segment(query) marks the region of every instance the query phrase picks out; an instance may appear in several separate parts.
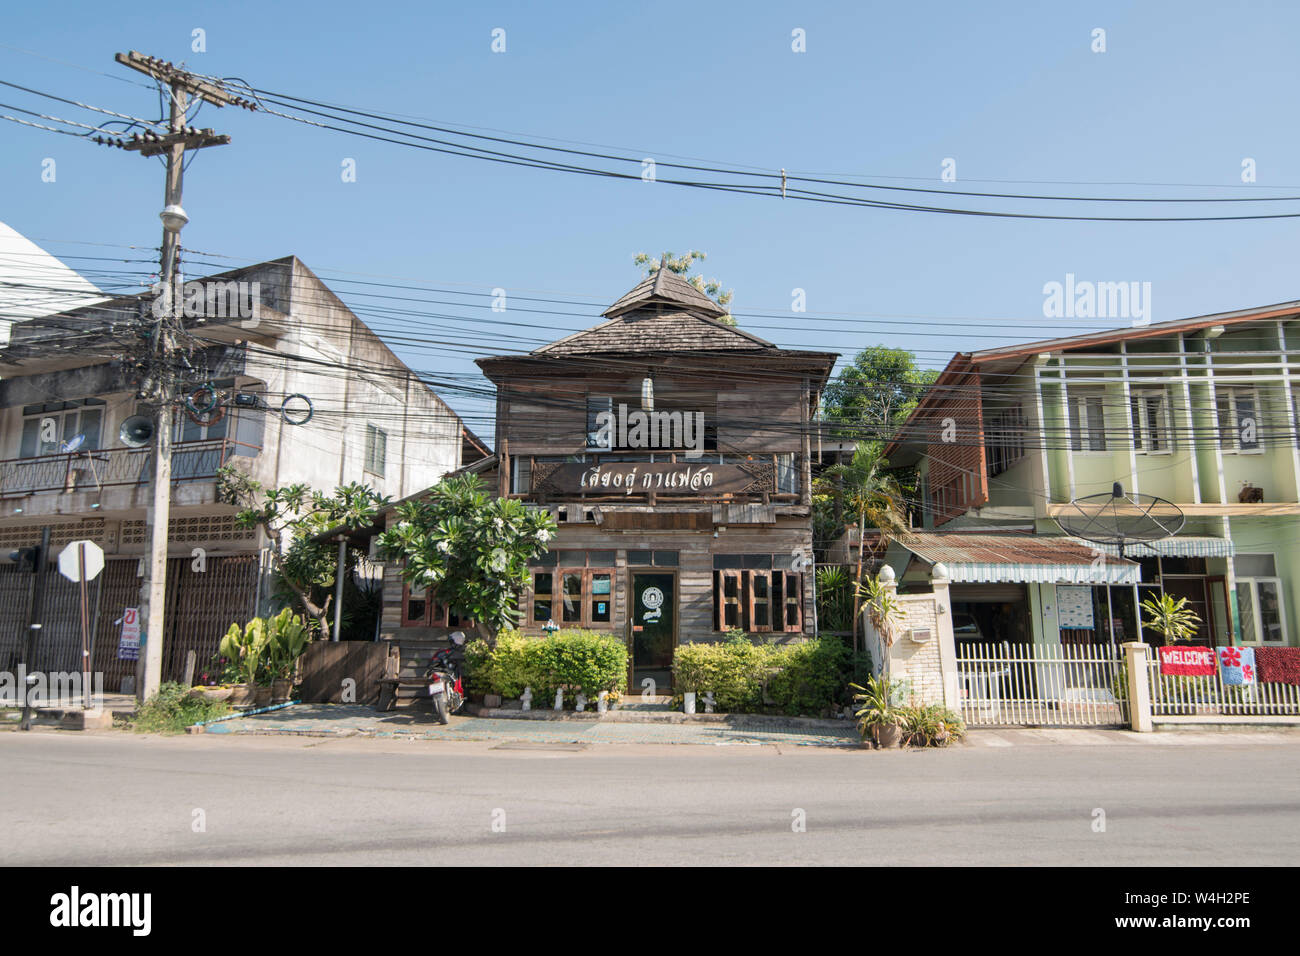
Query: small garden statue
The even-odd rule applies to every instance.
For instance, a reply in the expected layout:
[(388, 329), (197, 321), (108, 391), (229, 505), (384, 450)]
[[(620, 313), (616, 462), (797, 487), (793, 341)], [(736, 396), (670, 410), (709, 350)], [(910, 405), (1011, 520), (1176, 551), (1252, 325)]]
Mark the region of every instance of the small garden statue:
[(587, 703), (587, 699), (581, 692), (577, 695), (575, 708), (577, 713), (585, 712), (585, 708)]
[(714, 708), (716, 703), (711, 690), (704, 693), (703, 701), (705, 708), (705, 713), (710, 714), (714, 713)]
[(599, 692), (597, 700), (597, 712), (602, 714), (608, 712), (608, 691), (603, 690)]
[(563, 706), (564, 692), (562, 688), (561, 689), (557, 689), (553, 709), (558, 712), (563, 710)]
[(520, 698), (522, 707), (522, 711), (527, 712), (531, 710), (531, 703), (533, 696), (530, 686), (526, 686)]
[(555, 623), (553, 619), (550, 619), (544, 624), (542, 629), (548, 637), (560, 630), (560, 627)]

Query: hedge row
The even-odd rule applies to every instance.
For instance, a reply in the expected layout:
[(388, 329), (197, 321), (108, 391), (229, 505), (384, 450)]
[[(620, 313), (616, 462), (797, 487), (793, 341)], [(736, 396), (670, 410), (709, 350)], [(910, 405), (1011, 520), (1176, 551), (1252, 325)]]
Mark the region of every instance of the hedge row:
[(834, 712), (853, 699), (847, 684), (862, 681), (870, 671), (870, 660), (867, 654), (855, 654), (842, 639), (830, 637), (789, 645), (755, 644), (745, 637), (734, 637), (720, 644), (679, 644), (674, 655), (674, 703), (679, 705), (684, 692), (712, 693), (718, 711), (740, 713), (775, 713), (793, 716), (823, 716)]
[(594, 702), (601, 690), (621, 695), (625, 691), (628, 664), (626, 647), (621, 639), (606, 633), (574, 629), (563, 630), (544, 638), (528, 637), (514, 631), (504, 631), (497, 636), (495, 647), (490, 647), (484, 640), (476, 640), (467, 645), (465, 653), (465, 676), (471, 693), (494, 693), (506, 698), (519, 698), (526, 687), (531, 687), (535, 706), (548, 706), (558, 689), (566, 689), (566, 701), (571, 705), (578, 691)]

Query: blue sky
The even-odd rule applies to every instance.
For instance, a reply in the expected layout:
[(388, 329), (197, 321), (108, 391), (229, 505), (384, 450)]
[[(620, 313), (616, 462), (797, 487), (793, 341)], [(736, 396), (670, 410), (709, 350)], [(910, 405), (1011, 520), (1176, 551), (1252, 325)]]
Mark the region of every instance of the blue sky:
[[(1299, 82), (1292, 38), (1300, 31), (1300, 10), (1288, 4), (1128, 3), (1053, 4), (965, 3), (358, 4), (324, 1), (311, 4), (10, 5), (0, 17), (0, 78), (151, 119), (158, 99), (111, 56), (131, 48), (296, 96), (456, 124), (612, 146), (638, 156), (678, 156), (938, 188), (943, 159), (956, 159), (959, 188), (1092, 195), (1232, 196), (1300, 193), (1300, 136), (1293, 118)], [(734, 311), (773, 313), (741, 324), (778, 344), (851, 352), (877, 342), (914, 349), (924, 365), (941, 365), (951, 353), (1122, 323), (1043, 318), (1043, 285), (1072, 273), (1082, 280), (1151, 282), (1153, 321), (1295, 299), (1296, 220), (1214, 223), (1095, 223), (1001, 220), (807, 204), (505, 167), (371, 142), (266, 116), (206, 107), (197, 122), (231, 134), (234, 143), (198, 153), (186, 176), (186, 248), (255, 261), (294, 253), (326, 278), (364, 272), (466, 292), (540, 295), (589, 302), (582, 315), (510, 314), (535, 328), (485, 326), (486, 308), (420, 307), (463, 317), (374, 322), (416, 338), (458, 337), (461, 348), (397, 346), (412, 367), (465, 381), (473, 354), (503, 351), (503, 329), (537, 344), (584, 325), (639, 278), (631, 254), (697, 248), (710, 253), (704, 270), (735, 290)], [(163, 180), (158, 162), (6, 122), (0, 124), (0, 219), (61, 255), (132, 255), (66, 241), (156, 246)], [(0, 102), (86, 120), (81, 111), (3, 87)], [(446, 392), (478, 431), (489, 431), (481, 404)], [(333, 287), (366, 318), (366, 303), (341, 282)], [(806, 290), (808, 314), (789, 312), (795, 288)], [(1244, 187), (1240, 163), (1255, 159), (1258, 182)], [(506, 53), (491, 52), (491, 30), (506, 30)], [(40, 181), (44, 158), (57, 160), (56, 182)], [(1092, 30), (1106, 29), (1106, 53), (1092, 53)], [(356, 160), (357, 182), (341, 182), (343, 159)], [(791, 52), (794, 28), (806, 30), (807, 52)], [(191, 51), (193, 29), (206, 30), (206, 53)]]

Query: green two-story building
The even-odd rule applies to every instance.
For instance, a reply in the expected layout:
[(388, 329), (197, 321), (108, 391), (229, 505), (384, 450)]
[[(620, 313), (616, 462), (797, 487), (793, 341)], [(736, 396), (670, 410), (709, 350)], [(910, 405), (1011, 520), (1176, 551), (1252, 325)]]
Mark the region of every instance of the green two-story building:
[[(1141, 631), (1138, 606), (1152, 592), (1184, 597), (1201, 618), (1197, 644), (1297, 645), (1300, 604), (1300, 367), (1300, 302), (1275, 306), (956, 354), (885, 452), (892, 467), (915, 466), (918, 472), (922, 531), (894, 545), (888, 558), (905, 588), (941, 561), (951, 577), (954, 633), (961, 640), (1060, 642), (1133, 640)], [(1129, 567), (1115, 566), (1116, 548), (1069, 538), (1057, 522), (1079, 498), (1110, 492), (1117, 481), (1127, 492), (1164, 497), (1180, 509), (1185, 521), (1175, 536), (1124, 549)], [(1096, 577), (1079, 566), (1078, 545), (1094, 548)]]

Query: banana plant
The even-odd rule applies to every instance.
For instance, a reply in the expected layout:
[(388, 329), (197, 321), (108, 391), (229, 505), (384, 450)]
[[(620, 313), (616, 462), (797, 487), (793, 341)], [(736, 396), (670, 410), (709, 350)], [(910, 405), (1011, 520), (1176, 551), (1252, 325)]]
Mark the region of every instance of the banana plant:
[(267, 621), (268, 646), (270, 658), (270, 668), (275, 679), (287, 679), (291, 677), (297, 661), (310, 641), (310, 631), (303, 620), (286, 607), (278, 614)]
[(246, 684), (254, 684), (257, 680), (268, 649), (269, 642), (263, 618), (255, 618), (242, 628), (238, 623), (233, 623), (221, 641), (219, 647), (219, 655), (234, 663)]

